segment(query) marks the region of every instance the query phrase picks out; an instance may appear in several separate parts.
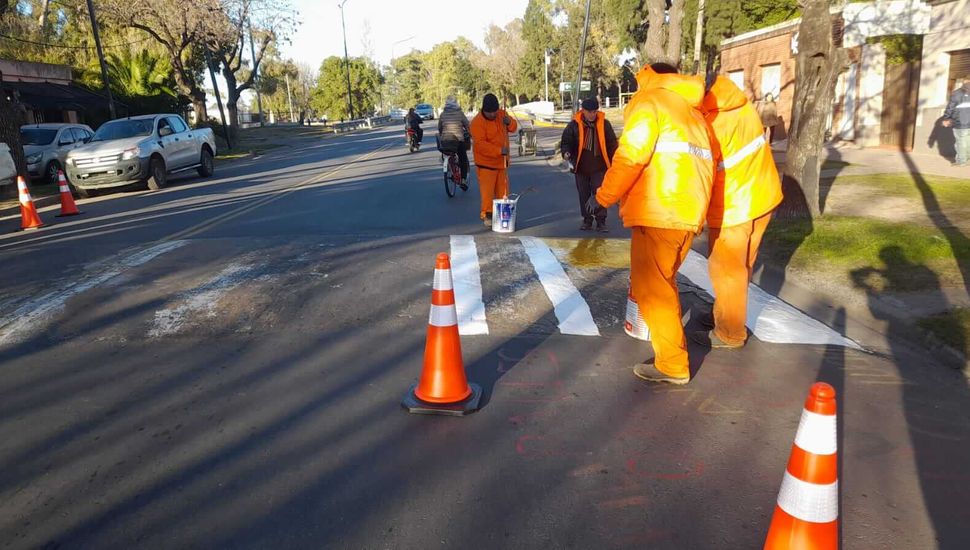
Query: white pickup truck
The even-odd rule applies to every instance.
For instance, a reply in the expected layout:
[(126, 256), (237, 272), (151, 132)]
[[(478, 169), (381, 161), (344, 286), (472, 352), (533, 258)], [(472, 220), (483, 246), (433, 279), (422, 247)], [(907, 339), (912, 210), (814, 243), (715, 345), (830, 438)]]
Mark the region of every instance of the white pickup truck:
[(190, 129), (181, 116), (173, 114), (153, 114), (109, 121), (102, 125), (87, 144), (71, 151), (67, 156), (66, 165), (68, 179), (82, 197), (93, 196), (102, 190), (134, 184), (145, 184), (151, 191), (165, 187), (169, 174), (194, 169), (204, 178), (213, 175), (216, 146), (212, 129)]

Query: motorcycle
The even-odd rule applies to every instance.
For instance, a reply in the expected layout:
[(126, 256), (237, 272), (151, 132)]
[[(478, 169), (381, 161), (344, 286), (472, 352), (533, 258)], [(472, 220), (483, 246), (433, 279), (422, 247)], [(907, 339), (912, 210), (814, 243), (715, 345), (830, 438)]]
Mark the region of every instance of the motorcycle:
[(417, 134), (415, 130), (411, 128), (406, 128), (406, 133), (409, 150), (411, 153), (418, 151), (420, 144), (418, 141)]

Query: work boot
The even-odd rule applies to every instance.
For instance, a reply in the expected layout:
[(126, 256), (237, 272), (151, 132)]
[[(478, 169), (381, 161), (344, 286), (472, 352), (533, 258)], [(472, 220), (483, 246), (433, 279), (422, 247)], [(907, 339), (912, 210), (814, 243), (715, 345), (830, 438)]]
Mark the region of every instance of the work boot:
[(717, 336), (714, 330), (708, 331), (697, 331), (693, 332), (689, 335), (689, 339), (697, 344), (715, 349), (741, 349), (745, 344), (733, 344), (725, 342)]
[(652, 362), (638, 364), (633, 367), (634, 374), (639, 378), (648, 382), (655, 383), (663, 383), (677, 385), (687, 385), (690, 381), (690, 377), (674, 377), (663, 373), (657, 369)]
[(607, 233), (610, 231), (609, 230), (605, 222), (597, 222), (597, 224), (596, 231), (602, 233)]
[(592, 230), (592, 221), (588, 221), (584, 220), (580, 228), (580, 230), (584, 231), (588, 231)]
[(488, 227), (490, 227), (493, 225), (491, 213), (486, 213), (485, 217), (483, 219), (484, 225)]

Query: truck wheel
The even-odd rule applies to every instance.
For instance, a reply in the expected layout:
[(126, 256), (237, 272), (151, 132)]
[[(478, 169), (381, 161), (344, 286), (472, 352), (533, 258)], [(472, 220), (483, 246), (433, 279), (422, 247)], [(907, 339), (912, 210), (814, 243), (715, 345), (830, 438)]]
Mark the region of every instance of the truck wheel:
[(207, 178), (213, 175), (214, 171), (214, 162), (212, 153), (208, 147), (202, 148), (200, 165), (197, 171), (200, 176), (204, 178)]
[(159, 158), (151, 158), (149, 166), (149, 176), (147, 180), (147, 185), (150, 190), (156, 191), (164, 188), (167, 182), (167, 176), (164, 161)]

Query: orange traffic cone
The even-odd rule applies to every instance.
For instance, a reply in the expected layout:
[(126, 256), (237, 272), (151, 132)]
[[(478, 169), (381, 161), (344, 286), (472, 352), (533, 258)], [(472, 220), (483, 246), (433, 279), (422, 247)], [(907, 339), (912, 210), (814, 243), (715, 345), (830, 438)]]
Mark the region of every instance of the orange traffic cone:
[(434, 275), (430, 315), (422, 374), (419, 382), (411, 386), (401, 404), (411, 413), (462, 416), (478, 410), (482, 394), (481, 386), (468, 383), (463, 364), (449, 256), (442, 252), (437, 257)]
[(831, 385), (819, 382), (812, 386), (806, 401), (789, 460), (782, 482), (772, 520), (764, 546), (765, 550), (835, 550), (839, 548), (838, 518), (839, 510), (837, 468), (837, 432), (835, 390)]
[(60, 194), (61, 210), (57, 217), (71, 216), (81, 214), (74, 201), (73, 196), (62, 170), (58, 170), (59, 190)]
[(41, 220), (33, 203), (29, 190), (23, 177), (18, 177), (17, 180), (19, 195), (19, 199), (21, 207), (22, 223), (21, 229), (24, 230), (36, 229), (45, 225)]

